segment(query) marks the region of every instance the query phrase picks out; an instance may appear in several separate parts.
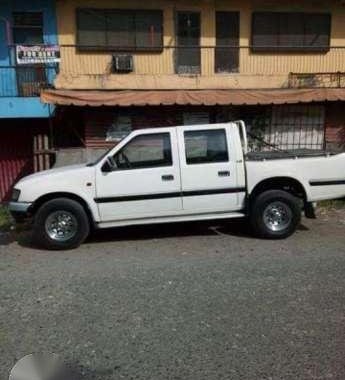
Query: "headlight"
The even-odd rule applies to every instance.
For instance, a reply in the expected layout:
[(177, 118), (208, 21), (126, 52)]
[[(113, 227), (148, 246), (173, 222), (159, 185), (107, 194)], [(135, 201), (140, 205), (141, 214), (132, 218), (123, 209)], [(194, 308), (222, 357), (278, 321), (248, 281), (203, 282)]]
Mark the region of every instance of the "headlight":
[(18, 200), (20, 196), (21, 191), (18, 189), (13, 189), (11, 200), (11, 201), (15, 202), (18, 201)]

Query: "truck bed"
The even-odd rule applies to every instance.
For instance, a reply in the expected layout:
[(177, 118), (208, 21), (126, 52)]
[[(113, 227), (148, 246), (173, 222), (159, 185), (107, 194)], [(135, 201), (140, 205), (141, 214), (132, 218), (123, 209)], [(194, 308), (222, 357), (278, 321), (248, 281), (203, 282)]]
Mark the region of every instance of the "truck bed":
[(302, 149), (296, 150), (274, 151), (269, 151), (251, 152), (247, 153), (246, 158), (247, 161), (255, 161), (272, 160), (292, 158), (297, 158), (320, 157), (325, 157), (332, 156), (338, 154), (338, 152), (320, 150)]

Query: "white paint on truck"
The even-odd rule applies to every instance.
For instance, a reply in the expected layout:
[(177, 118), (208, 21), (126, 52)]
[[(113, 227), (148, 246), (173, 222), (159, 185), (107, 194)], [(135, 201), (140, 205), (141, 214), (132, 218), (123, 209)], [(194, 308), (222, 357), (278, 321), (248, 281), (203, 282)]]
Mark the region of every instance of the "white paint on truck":
[[(219, 124), (135, 130), (95, 163), (61, 168), (41, 172), (24, 178), (16, 184), (10, 208), (15, 217), (26, 215), (39, 219), (37, 215), (47, 203), (59, 198), (61, 207), (61, 199), (69, 199), (81, 205), (91, 223), (100, 228), (125, 225), (239, 217), (255, 215), (256, 223), (275, 227), (274, 223), (292, 221), (296, 212), (295, 199), (300, 198), (305, 205), (321, 200), (345, 197), (345, 154), (329, 155), (324, 154), (314, 155), (287, 156), (279, 159), (250, 159), (247, 155), (247, 142), (244, 122), (232, 122)], [(71, 215), (67, 221), (78, 225), (78, 218), (73, 218), (73, 203), (70, 211), (61, 216)], [(270, 237), (285, 235), (273, 230)], [(57, 217), (56, 224), (62, 230), (64, 226)], [(79, 218), (80, 210), (75, 212)]]

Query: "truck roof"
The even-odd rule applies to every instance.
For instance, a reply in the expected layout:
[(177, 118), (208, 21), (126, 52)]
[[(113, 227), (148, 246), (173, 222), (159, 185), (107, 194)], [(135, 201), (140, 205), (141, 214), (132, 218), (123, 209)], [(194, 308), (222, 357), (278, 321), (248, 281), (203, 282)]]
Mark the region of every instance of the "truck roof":
[(196, 128), (194, 129), (203, 128), (201, 129), (207, 128), (212, 129), (216, 129), (220, 127), (230, 126), (235, 127), (237, 122), (233, 121), (228, 121), (230, 122), (222, 123), (202, 124), (179, 125), (173, 125), (166, 127), (155, 127), (143, 128), (145, 127), (136, 128), (135, 131), (141, 131), (154, 130), (158, 128), (161, 129), (168, 129), (166, 130), (173, 128)]

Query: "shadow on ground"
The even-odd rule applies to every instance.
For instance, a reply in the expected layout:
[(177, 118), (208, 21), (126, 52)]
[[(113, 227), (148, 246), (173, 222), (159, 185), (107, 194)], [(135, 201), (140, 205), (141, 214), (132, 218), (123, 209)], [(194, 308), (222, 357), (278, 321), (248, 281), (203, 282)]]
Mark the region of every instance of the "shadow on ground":
[(95, 370), (84, 366), (77, 363), (67, 363), (68, 373), (68, 378), (65, 380), (90, 380), (101, 379), (106, 380), (111, 378), (118, 369), (116, 366), (114, 368), (100, 369)]
[[(237, 237), (251, 238), (256, 238), (251, 234), (250, 227), (245, 220), (235, 220), (217, 221), (209, 221), (180, 223), (160, 224), (155, 224), (139, 226), (113, 228), (93, 231), (87, 241), (88, 244), (94, 244), (115, 241), (141, 241), (155, 239), (173, 238), (199, 236), (208, 236), (225, 235)], [(8, 245), (16, 241), (20, 246), (28, 248), (38, 248), (32, 241), (30, 230), (28, 228), (18, 232), (11, 232), (0, 234), (0, 246)], [(308, 228), (301, 223), (298, 229), (305, 232)]]

